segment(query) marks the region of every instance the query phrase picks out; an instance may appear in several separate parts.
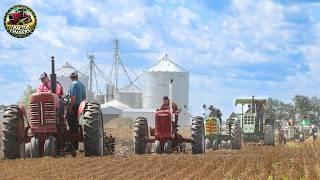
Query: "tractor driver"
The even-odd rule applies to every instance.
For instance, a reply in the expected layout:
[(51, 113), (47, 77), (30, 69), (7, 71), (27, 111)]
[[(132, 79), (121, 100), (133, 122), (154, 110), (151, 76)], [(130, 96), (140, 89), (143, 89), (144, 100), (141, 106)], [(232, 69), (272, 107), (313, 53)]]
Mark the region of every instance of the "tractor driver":
[[(169, 100), (168, 96), (164, 96), (163, 99), (163, 103), (159, 109), (157, 110), (170, 110), (170, 98)], [(173, 101), (172, 103), (172, 110), (175, 115), (175, 122), (173, 122), (174, 124), (175, 129), (176, 129), (178, 121), (178, 117), (177, 113), (179, 112), (178, 107)]]
[[(36, 93), (46, 92), (46, 93), (50, 92), (51, 88), (51, 82), (46, 72), (43, 72), (40, 76), (41, 83), (38, 86), (36, 90)], [(56, 94), (60, 97), (64, 96), (63, 95), (63, 89), (60, 83), (58, 81), (57, 83), (56, 90)]]
[[(163, 103), (159, 109), (162, 110), (170, 110), (170, 101), (168, 97), (166, 96), (164, 96), (163, 99)], [(176, 113), (178, 111), (178, 107), (177, 106), (173, 101), (172, 106), (173, 113)]]
[(210, 117), (211, 117), (215, 116), (219, 118), (220, 128), (222, 124), (222, 111), (221, 113), (220, 109), (212, 107), (214, 106), (212, 105), (210, 105), (208, 109), (210, 110)]
[(248, 108), (246, 112), (246, 114), (249, 113), (251, 113), (252, 109), (251, 104), (250, 105), (249, 103)]
[[(69, 108), (68, 123), (70, 130), (76, 132), (78, 131), (78, 128), (79, 124), (77, 114), (80, 103), (86, 99), (86, 92), (85, 85), (81, 82), (78, 79), (78, 73), (75, 71), (69, 76), (72, 81), (72, 82), (69, 88), (70, 99), (71, 99)], [(77, 150), (78, 148), (78, 143), (73, 143), (72, 145), (73, 147), (72, 148)]]

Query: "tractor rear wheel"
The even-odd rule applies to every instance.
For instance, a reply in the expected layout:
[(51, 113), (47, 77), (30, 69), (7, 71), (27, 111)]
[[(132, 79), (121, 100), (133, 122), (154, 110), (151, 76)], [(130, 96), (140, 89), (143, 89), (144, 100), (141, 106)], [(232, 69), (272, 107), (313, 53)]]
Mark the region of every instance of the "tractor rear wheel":
[(145, 154), (149, 152), (149, 148), (151, 152), (151, 150), (150, 145), (149, 147), (147, 142), (148, 132), (148, 123), (146, 118), (142, 117), (138, 117), (135, 122), (134, 127), (134, 142), (135, 154)]
[(192, 118), (191, 136), (191, 142), (192, 150), (192, 154), (204, 154), (205, 152), (205, 138), (204, 125), (203, 118), (199, 116)]
[(85, 106), (84, 111), (81, 117), (80, 117), (83, 123), (83, 137), (84, 151), (86, 156), (103, 156), (104, 154), (105, 149), (104, 136), (103, 121), (101, 109), (99, 104), (97, 103), (87, 103)]
[(23, 153), (24, 147), (25, 145), (23, 141), (19, 143), (19, 136), (22, 141), (22, 139), (24, 132), (24, 123), (23, 118), (21, 118), (19, 107), (16, 105), (11, 105), (7, 107), (6, 106), (3, 116), (3, 129), (2, 127), (3, 148), (4, 158), (7, 159), (12, 159), (19, 158), (24, 156), (24, 151)]
[(56, 138), (54, 136), (50, 136), (46, 138), (44, 146), (44, 156), (50, 156), (55, 157), (56, 155)]
[(172, 141), (171, 140), (167, 140), (164, 145), (164, 152), (167, 154), (171, 154), (172, 152)]
[(230, 132), (231, 148), (234, 149), (240, 149), (241, 147), (241, 132), (240, 121), (235, 119), (231, 119), (233, 120), (230, 120), (230, 130), (229, 134)]
[(156, 154), (162, 154), (163, 150), (162, 152), (162, 149), (160, 141), (156, 140), (155, 143), (156, 148), (155, 149)]
[(31, 158), (39, 158), (40, 156), (39, 146), (40, 142), (38, 137), (32, 137), (30, 143), (30, 154)]
[(273, 129), (272, 125), (265, 125), (264, 128), (264, 145), (273, 146), (275, 145), (274, 132), (274, 127)]

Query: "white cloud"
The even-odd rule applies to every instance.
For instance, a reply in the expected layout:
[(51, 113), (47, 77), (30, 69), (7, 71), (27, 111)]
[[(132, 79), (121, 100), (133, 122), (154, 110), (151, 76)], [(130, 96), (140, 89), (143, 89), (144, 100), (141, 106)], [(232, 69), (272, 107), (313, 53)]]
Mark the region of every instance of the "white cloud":
[[(308, 5), (282, 5), (270, 0), (233, 0), (230, 6), (219, 14), (212, 12), (206, 8), (202, 9), (196, 1), (176, 1), (172, 2), (160, 1), (147, 5), (140, 1), (109, 1), (77, 0), (67, 1), (61, 0), (44, 2), (39, 0), (26, 0), (26, 4), (30, 5), (37, 13), (39, 22), (36, 32), (26, 39), (17, 41), (1, 29), (0, 34), (0, 47), (7, 50), (1, 51), (0, 60), (4, 63), (13, 63), (12, 59), (18, 59), (25, 72), (29, 72), (28, 83), (35, 85), (38, 81), (39, 72), (50, 70), (48, 62), (51, 55), (57, 56), (57, 66), (61, 66), (67, 60), (79, 68), (86, 63), (86, 52), (95, 53), (102, 66), (109, 69), (111, 63), (112, 51), (111, 39), (116, 37), (125, 44), (122, 48), (134, 51), (139, 49), (145, 53), (132, 52), (126, 57), (133, 63), (140, 64), (142, 59), (147, 59), (146, 64), (141, 64), (138, 71), (157, 61), (166, 53), (176, 62), (191, 71), (191, 102), (194, 107), (200, 106), (211, 97), (212, 101), (207, 103), (215, 103), (227, 112), (232, 111), (233, 105), (233, 99), (239, 96), (250, 96), (254, 94), (261, 96), (274, 96), (280, 98), (287, 98), (297, 93), (316, 93), (316, 89), (320, 88), (315, 82), (319, 82), (318, 64), (320, 38), (319, 23), (317, 25), (310, 17)], [(291, 68), (297, 73), (285, 75), (282, 82), (277, 80), (256, 80), (258, 73), (253, 69), (240, 69), (247, 65), (275, 64), (279, 62), (298, 63), (284, 69)], [(12, 90), (12, 94), (21, 94), (19, 89), (15, 89), (16, 83), (4, 87)], [(15, 99), (10, 96), (2, 98), (3, 102), (8, 102)], [(306, 29), (315, 37), (310, 40), (308, 33), (304, 33)], [(302, 56), (297, 60), (290, 56), (297, 54)], [(301, 71), (305, 64), (309, 69)]]

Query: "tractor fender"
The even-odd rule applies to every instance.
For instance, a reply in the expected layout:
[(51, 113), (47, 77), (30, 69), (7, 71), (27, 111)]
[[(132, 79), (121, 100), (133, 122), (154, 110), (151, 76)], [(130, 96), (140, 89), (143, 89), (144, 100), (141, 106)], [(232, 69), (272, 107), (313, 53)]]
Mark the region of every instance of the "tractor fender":
[(26, 108), (24, 104), (20, 103), (18, 106), (21, 113), (21, 115), (20, 113), (21, 118), (27, 118), (27, 113)]
[(86, 101), (85, 100), (81, 102), (78, 109), (78, 117), (80, 117), (84, 110), (85, 109)]

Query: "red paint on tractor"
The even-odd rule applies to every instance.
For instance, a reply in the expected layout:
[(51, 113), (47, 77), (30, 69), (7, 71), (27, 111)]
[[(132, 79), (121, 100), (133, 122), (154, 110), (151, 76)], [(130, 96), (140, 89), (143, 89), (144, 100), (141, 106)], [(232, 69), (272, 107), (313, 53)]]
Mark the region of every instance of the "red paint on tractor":
[(30, 121), (29, 119), (31, 131), (33, 134), (42, 133), (58, 133), (58, 129), (56, 125), (58, 124), (59, 117), (57, 112), (59, 112), (59, 98), (56, 94), (50, 93), (38, 93), (40, 94), (35, 94), (31, 95), (30, 100)]
[(78, 117), (80, 117), (84, 110), (86, 103), (85, 99), (84, 101), (81, 102), (78, 109)]
[(31, 18), (31, 16), (26, 13), (25, 9), (21, 8), (17, 10), (17, 11), (10, 14), (9, 15), (10, 24), (15, 25), (16, 23), (17, 25), (19, 21), (25, 18)]
[(24, 104), (21, 103), (17, 106), (19, 106), (19, 109), (21, 113), (21, 118), (22, 118), (26, 117), (27, 119), (27, 113), (26, 108)]
[(163, 140), (171, 138), (172, 132), (172, 126), (171, 115), (170, 111), (166, 110), (164, 110), (156, 112), (155, 117), (155, 139), (158, 140)]

